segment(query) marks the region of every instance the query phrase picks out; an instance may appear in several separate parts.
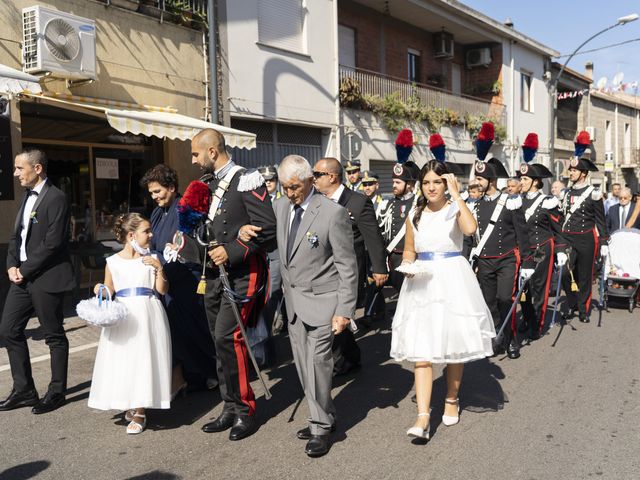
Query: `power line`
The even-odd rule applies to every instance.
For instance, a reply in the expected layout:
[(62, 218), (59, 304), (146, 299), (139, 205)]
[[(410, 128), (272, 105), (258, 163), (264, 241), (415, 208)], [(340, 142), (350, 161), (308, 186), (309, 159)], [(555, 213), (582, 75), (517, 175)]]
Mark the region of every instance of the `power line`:
[[(575, 54), (576, 56), (595, 52), (610, 48), (627, 44), (635, 42), (640, 41), (640, 38), (634, 38), (636, 39), (631, 39), (626, 41), (613, 44), (593, 49), (589, 50), (582, 51)], [(557, 57), (555, 58), (563, 58), (568, 57), (571, 55), (569, 54), (565, 54)]]

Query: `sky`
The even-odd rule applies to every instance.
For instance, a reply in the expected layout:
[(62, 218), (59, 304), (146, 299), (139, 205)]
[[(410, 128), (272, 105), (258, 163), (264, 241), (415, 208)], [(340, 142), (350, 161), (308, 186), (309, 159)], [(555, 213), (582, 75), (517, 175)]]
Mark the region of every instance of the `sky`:
[[(605, 1), (583, 0), (538, 0), (534, 1), (522, 0), (461, 0), (462, 3), (496, 20), (503, 21), (509, 16), (513, 22), (515, 29), (562, 54), (569, 54), (592, 35), (605, 28), (616, 23), (618, 18), (633, 13), (640, 13), (640, 1), (609, 0)], [(634, 39), (639, 40), (627, 44), (608, 48), (595, 52), (574, 56), (567, 67), (584, 74), (584, 65), (588, 60), (594, 63), (594, 81), (606, 76), (610, 87), (615, 74), (622, 71), (624, 83), (640, 82), (640, 19), (633, 22), (615, 28), (597, 37), (585, 45), (580, 51), (595, 49)], [(567, 57), (558, 60), (563, 64)]]

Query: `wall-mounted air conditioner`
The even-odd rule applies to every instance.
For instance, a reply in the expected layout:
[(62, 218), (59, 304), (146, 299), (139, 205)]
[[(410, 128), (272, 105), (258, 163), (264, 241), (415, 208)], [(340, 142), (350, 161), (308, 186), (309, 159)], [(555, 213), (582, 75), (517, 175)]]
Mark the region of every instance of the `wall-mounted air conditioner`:
[(481, 48), (476, 48), (468, 50), (465, 57), (466, 63), (467, 68), (483, 67), (487, 67), (492, 63), (491, 50), (489, 47), (483, 47)]
[(453, 34), (447, 32), (443, 30), (443, 31), (435, 33), (433, 37), (434, 45), (434, 58), (453, 58), (454, 54), (454, 38)]
[(596, 128), (593, 126), (587, 126), (585, 129), (589, 134), (591, 141), (594, 142), (596, 141)]
[(40, 6), (33, 6), (22, 10), (23, 22), (23, 71), (34, 74), (48, 72), (54, 77), (76, 80), (96, 79), (96, 34), (95, 21)]

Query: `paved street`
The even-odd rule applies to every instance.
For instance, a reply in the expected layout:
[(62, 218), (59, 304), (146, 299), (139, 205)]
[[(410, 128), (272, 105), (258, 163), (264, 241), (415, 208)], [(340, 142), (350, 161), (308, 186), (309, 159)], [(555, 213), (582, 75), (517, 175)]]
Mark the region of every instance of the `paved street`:
[[(358, 338), (364, 359), (362, 371), (337, 381), (334, 390), (339, 417), (333, 446), (328, 456), (313, 460), (304, 455), (304, 442), (295, 438), (295, 431), (305, 425), (306, 407), (303, 402), (290, 422), (300, 392), (294, 366), (289, 361), (267, 373), (274, 398), (267, 402), (254, 381), (262, 425), (258, 433), (243, 442), (229, 442), (224, 434), (204, 434), (199, 428), (221, 410), (218, 392), (196, 392), (178, 400), (171, 411), (151, 411), (149, 429), (138, 437), (126, 436), (120, 414), (90, 410), (86, 406), (98, 332), (77, 319), (67, 321), (71, 347), (68, 405), (54, 413), (34, 417), (27, 408), (1, 414), (0, 479), (42, 478), (47, 479), (201, 478), (236, 479), (303, 478), (310, 479), (338, 478), (537, 479), (637, 478), (640, 470), (640, 356), (638, 352), (640, 314), (613, 308), (598, 327), (595, 313), (590, 324), (576, 322), (565, 327), (554, 346), (559, 327), (531, 346), (523, 348), (520, 360), (497, 358), (473, 363), (466, 368), (461, 396), (462, 411), (461, 424), (448, 428), (440, 423), (445, 384), (437, 367), (432, 416), (432, 439), (427, 445), (415, 444), (404, 434), (415, 418), (415, 406), (411, 401), (413, 380), (410, 365), (399, 365), (389, 360), (390, 321)], [(4, 397), (12, 386), (4, 349), (0, 358), (0, 396)], [(37, 386), (44, 392), (49, 374), (47, 359), (34, 363)], [(47, 352), (44, 341), (32, 342), (33, 359)], [(27, 332), (38, 340), (38, 329)], [(287, 343), (279, 344), (284, 352)]]

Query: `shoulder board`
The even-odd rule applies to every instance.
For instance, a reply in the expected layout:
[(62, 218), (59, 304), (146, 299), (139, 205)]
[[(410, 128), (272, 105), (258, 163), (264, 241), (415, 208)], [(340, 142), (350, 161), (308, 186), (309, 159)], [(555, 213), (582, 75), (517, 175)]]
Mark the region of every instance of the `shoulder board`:
[(521, 196), (517, 195), (514, 195), (507, 199), (506, 204), (507, 209), (510, 210), (516, 210), (522, 207), (522, 200)]
[(558, 199), (554, 196), (550, 195), (545, 198), (542, 203), (542, 208), (550, 210), (555, 208), (559, 206), (559, 204)]
[(600, 201), (601, 200), (603, 196), (602, 191), (598, 189), (594, 189), (591, 194), (591, 196), (592, 200), (596, 201)]
[(244, 192), (253, 190), (263, 185), (265, 180), (258, 170), (251, 170), (243, 173), (240, 177), (238, 185), (238, 192)]
[(389, 199), (385, 199), (383, 197), (380, 201), (380, 205), (379, 203), (381, 209), (386, 209), (389, 203)]

